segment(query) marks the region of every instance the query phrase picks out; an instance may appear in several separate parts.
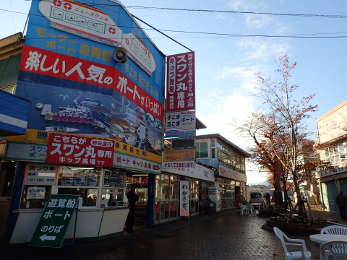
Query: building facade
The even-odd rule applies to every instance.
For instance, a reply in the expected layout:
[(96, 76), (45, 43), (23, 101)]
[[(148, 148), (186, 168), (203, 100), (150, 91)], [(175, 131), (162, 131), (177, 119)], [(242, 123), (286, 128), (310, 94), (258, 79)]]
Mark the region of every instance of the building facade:
[(245, 168), (245, 159), (251, 155), (246, 152), (219, 134), (210, 134), (208, 135), (200, 135), (196, 137), (196, 154), (197, 162), (213, 168), (215, 172), (216, 180), (213, 187), (208, 188), (209, 197), (215, 201), (216, 210), (218, 211), (222, 209), (228, 209), (239, 206), (240, 201), (245, 195), (247, 178)]
[(340, 191), (347, 192), (347, 115), (347, 101), (345, 101), (323, 115), (316, 119), (317, 129), (316, 147), (321, 160), (326, 165), (319, 173), (321, 192), (321, 200), (328, 211), (337, 211), (337, 207), (335, 203), (336, 196)]
[[(66, 238), (95, 238), (109, 236), (122, 232), (128, 212), (126, 192), (130, 184), (134, 184), (140, 197), (138, 204), (138, 224), (149, 225), (154, 224), (154, 204), (156, 177), (161, 171), (161, 164), (165, 68), (165, 56), (150, 39), (124, 7), (118, 1), (100, 0), (97, 6), (90, 6), (88, 1), (42, 0), (32, 2), (26, 37), (18, 34), (0, 41), (0, 89), (16, 96), (0, 92), (0, 100), (9, 99), (6, 109), (11, 111), (16, 98), (27, 108), (27, 118), (17, 113), (21, 120), (17, 119), (23, 128), (2, 133), (0, 185), (7, 202), (1, 209), (1, 236), (6, 238), (12, 243), (25, 243), (30, 241), (48, 197), (55, 194), (79, 195), (78, 213), (75, 222), (68, 227)], [(12, 187), (4, 187), (9, 182)]]

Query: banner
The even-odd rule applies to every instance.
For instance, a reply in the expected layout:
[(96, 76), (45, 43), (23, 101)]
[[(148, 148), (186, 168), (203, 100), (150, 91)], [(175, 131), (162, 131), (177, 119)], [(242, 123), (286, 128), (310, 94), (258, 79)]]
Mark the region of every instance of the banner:
[(180, 181), (180, 216), (188, 216), (190, 215), (189, 210), (190, 210), (189, 205), (190, 201), (189, 200), (190, 193), (189, 188), (189, 181)]
[(53, 133), (49, 135), (46, 163), (50, 163), (59, 164), (76, 165), (91, 166), (102, 167), (100, 166), (108, 167), (112, 167), (113, 163), (114, 153), (114, 142), (109, 140), (97, 138), (85, 137), (86, 136), (67, 135)]
[(130, 169), (133, 169), (144, 172), (159, 173), (161, 172), (161, 164), (156, 162), (146, 160), (138, 158), (117, 152), (116, 154), (115, 152), (114, 166), (118, 167), (122, 167)]
[(162, 171), (179, 175), (207, 181), (214, 182), (215, 180), (214, 171), (205, 167), (195, 163), (196, 162), (163, 162), (162, 169)]
[(167, 57), (167, 93), (166, 112), (178, 111), (193, 110), (195, 109), (195, 68), (194, 70), (195, 63), (194, 52), (185, 53), (173, 55)]

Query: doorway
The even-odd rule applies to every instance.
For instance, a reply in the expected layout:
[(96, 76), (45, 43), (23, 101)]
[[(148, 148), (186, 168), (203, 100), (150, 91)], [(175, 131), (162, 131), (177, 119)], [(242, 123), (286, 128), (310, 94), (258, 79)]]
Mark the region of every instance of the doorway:
[(12, 197), (13, 189), (15, 181), (15, 175), (16, 163), (14, 162), (4, 161), (6, 162), (0, 162), (0, 239), (4, 239), (6, 229), (6, 225), (9, 211)]

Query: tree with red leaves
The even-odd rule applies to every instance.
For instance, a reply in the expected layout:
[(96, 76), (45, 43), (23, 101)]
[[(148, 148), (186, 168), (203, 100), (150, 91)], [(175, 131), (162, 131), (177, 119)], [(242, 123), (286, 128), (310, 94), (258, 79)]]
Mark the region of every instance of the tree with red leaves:
[(272, 173), (275, 190), (275, 201), (280, 207), (282, 199), (280, 195), (282, 189), (285, 194), (285, 199), (289, 199), (286, 194), (289, 184), (292, 184), (294, 191), (297, 195), (297, 203), (299, 215), (305, 216), (305, 211), (304, 202), (300, 192), (300, 184), (304, 180), (303, 175), (303, 148), (308, 136), (304, 120), (310, 117), (310, 113), (316, 111), (317, 105), (311, 105), (313, 95), (306, 96), (301, 98), (297, 97), (298, 84), (291, 84), (292, 72), (298, 64), (289, 62), (289, 57), (286, 55), (279, 59), (280, 63), (275, 72), (278, 79), (274, 81), (263, 77), (259, 77), (259, 82), (258, 97), (264, 104), (265, 110), (252, 115), (249, 121), (243, 128), (253, 140), (255, 144), (254, 152), (256, 161), (263, 167)]

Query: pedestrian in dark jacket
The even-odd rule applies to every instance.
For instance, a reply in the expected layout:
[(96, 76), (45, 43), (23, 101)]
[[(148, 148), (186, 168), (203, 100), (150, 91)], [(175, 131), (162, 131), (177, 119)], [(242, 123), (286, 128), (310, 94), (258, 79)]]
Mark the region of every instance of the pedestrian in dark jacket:
[(134, 232), (133, 228), (135, 221), (135, 206), (136, 202), (139, 198), (139, 197), (135, 192), (135, 187), (132, 183), (130, 190), (131, 191), (128, 191), (126, 195), (128, 200), (129, 210), (129, 212), (126, 221), (126, 230), (128, 233), (132, 233)]
[(337, 195), (336, 199), (336, 203), (339, 209), (341, 218), (344, 219), (346, 219), (346, 213), (347, 199), (345, 195), (344, 195), (342, 191)]

